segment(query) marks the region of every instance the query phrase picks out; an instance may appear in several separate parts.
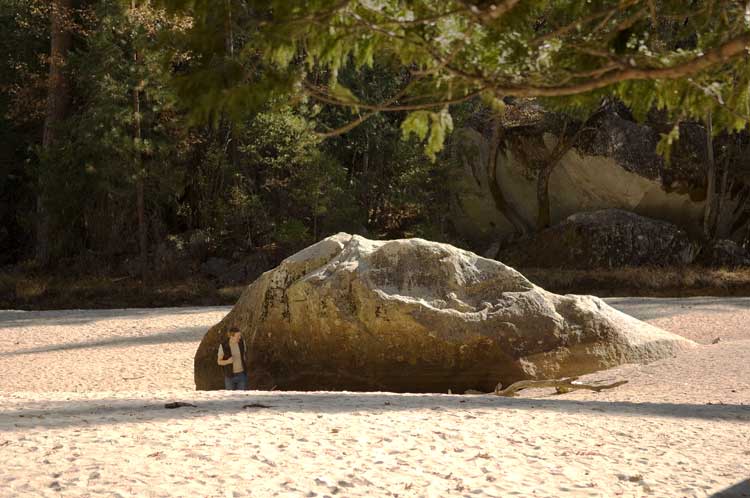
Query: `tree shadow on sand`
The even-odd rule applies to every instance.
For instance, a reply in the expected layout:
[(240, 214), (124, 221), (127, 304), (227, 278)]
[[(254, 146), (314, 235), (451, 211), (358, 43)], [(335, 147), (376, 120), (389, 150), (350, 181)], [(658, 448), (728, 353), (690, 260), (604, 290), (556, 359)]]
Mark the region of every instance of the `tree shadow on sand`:
[[(189, 392), (172, 394), (165, 400), (166, 393), (155, 394), (156, 399), (110, 399), (46, 402), (44, 408), (27, 408), (4, 410), (0, 412), (0, 430), (37, 427), (50, 429), (55, 428), (149, 422), (173, 419), (196, 419), (210, 415), (244, 412), (250, 417), (259, 410), (242, 408), (249, 404), (267, 405), (263, 412), (288, 413), (315, 413), (328, 414), (365, 412), (375, 415), (408, 410), (464, 411), (485, 410), (530, 410), (553, 411), (566, 415), (587, 414), (597, 416), (662, 417), (735, 422), (739, 421), (750, 422), (750, 405), (722, 404), (701, 405), (668, 403), (643, 403), (531, 398), (504, 398), (492, 396), (465, 396), (430, 394), (420, 395), (400, 395), (389, 393), (315, 392), (227, 392), (205, 399)], [(186, 401), (197, 406), (166, 410), (165, 402)]]
[(107, 337), (109, 338), (93, 341), (55, 344), (12, 351), (0, 352), (0, 357), (10, 357), (22, 355), (67, 351), (107, 347), (129, 347), (143, 345), (169, 344), (191, 342), (200, 342), (209, 327), (201, 326), (199, 327), (189, 327), (158, 333), (141, 336)]
[(0, 310), (0, 328), (21, 328), (28, 327), (51, 326), (82, 325), (104, 320), (121, 319), (131, 320), (136, 319), (150, 319), (173, 315), (203, 314), (209, 312), (222, 312), (227, 313), (231, 310), (231, 306), (215, 306), (211, 307), (188, 307), (154, 308), (110, 309), (100, 310), (64, 310), (42, 311), (18, 311)]

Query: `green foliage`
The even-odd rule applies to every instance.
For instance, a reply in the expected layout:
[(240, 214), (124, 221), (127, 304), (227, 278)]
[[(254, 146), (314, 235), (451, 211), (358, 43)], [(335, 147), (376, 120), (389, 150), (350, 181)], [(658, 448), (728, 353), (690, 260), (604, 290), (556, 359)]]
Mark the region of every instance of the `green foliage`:
[(679, 138), (679, 124), (675, 124), (672, 128), (669, 133), (662, 134), (661, 138), (657, 145), (657, 153), (662, 155), (667, 163), (669, 163), (671, 158), (671, 154), (672, 146)]
[[(116, 254), (134, 248), (122, 243), (120, 230), (134, 230), (135, 190), (136, 179), (145, 178), (149, 211), (158, 212), (183, 186), (184, 174), (170, 169), (166, 161), (180, 156), (174, 140), (182, 138), (184, 131), (176, 113), (175, 96), (166, 83), (170, 76), (162, 64), (164, 52), (153, 44), (157, 31), (173, 29), (174, 24), (161, 13), (146, 6), (134, 10), (115, 2), (101, 1), (93, 3), (79, 21), (79, 29), (86, 34), (86, 43), (78, 47), (70, 56), (67, 67), (75, 82), (75, 106), (61, 133), (58, 146), (42, 158), (41, 180), (54, 187), (49, 189), (55, 248), (58, 257), (78, 252), (85, 248), (108, 254)], [(133, 99), (137, 88), (141, 111), (136, 116)], [(140, 122), (142, 134), (140, 139), (135, 136), (136, 117)]]
[[(328, 139), (321, 146), (345, 167), (347, 188), (344, 192), (351, 200), (336, 203), (336, 224), (340, 229), (377, 237), (399, 237), (426, 233), (427, 227), (442, 226), (440, 220), (445, 216), (447, 196), (445, 192), (447, 185), (443, 173), (450, 165), (439, 153), (435, 162), (426, 161), (419, 142), (428, 140), (430, 132), (430, 116), (426, 115), (426, 130), (421, 138), (415, 134), (405, 137), (403, 121), (413, 119), (407, 112), (393, 112), (375, 115), (346, 134)], [(391, 58), (375, 59), (373, 67), (359, 71), (354, 64), (344, 65), (339, 74), (339, 80), (362, 100), (369, 101), (387, 98), (409, 78), (408, 72)], [(344, 107), (327, 106), (314, 116), (319, 126), (325, 129), (337, 128), (352, 118)], [(446, 234), (439, 228), (432, 230), (437, 240), (446, 240)]]
[(425, 152), (430, 159), (434, 161), (438, 152), (442, 151), (446, 136), (452, 131), (453, 127), (452, 118), (446, 107), (439, 112), (416, 111), (409, 114), (402, 124), (403, 136), (407, 140), (411, 134), (415, 135), (421, 140), (425, 140), (429, 131), (429, 138), (426, 143)]
[(440, 113), (431, 113), (430, 118), (431, 118), (430, 135), (425, 151), (428, 156), (429, 157), (434, 160), (438, 152), (442, 150), (446, 135), (452, 131), (453, 127), (452, 118), (446, 107)]
[[(750, 43), (750, 29), (746, 21), (746, 5), (737, 1), (687, 2), (680, 0), (660, 0), (650, 3), (626, 0), (534, 0), (513, 3), (509, 11), (480, 2), (420, 0), (336, 1), (245, 0), (232, 3), (255, 14), (237, 22), (236, 29), (245, 34), (243, 51), (262, 69), (255, 77), (271, 83), (257, 87), (255, 95), (277, 98), (283, 93), (301, 101), (307, 96), (362, 110), (398, 109), (415, 111), (403, 122), (404, 137), (413, 134), (425, 141), (426, 154), (434, 159), (451, 127), (444, 111), (448, 106), (479, 94), (500, 111), (505, 96), (545, 98), (552, 107), (584, 116), (599, 105), (603, 97), (619, 97), (641, 118), (653, 107), (667, 110), (674, 119), (701, 119), (709, 110), (715, 117), (716, 131), (744, 129), (750, 119), (748, 88), (750, 76), (745, 49)], [(387, 57), (394, 58), (411, 73), (399, 88), (377, 100), (366, 101), (340, 82), (341, 69), (351, 64), (362, 70)], [(212, 50), (208, 34), (219, 32), (210, 14), (218, 9), (213, 1), (161, 0), (162, 5), (193, 16), (194, 24), (187, 36), (194, 41), (193, 49), (204, 55)], [(258, 102), (238, 100), (222, 108), (234, 106), (256, 107)], [(320, 84), (320, 74), (327, 75), (327, 87)], [(232, 87), (229, 77), (222, 88)], [(193, 97), (201, 95), (196, 87)]]
[[(268, 31), (245, 29), (264, 19), (264, 9), (243, 0), (182, 2), (180, 7), (192, 9), (190, 18), (156, 9), (154, 2), (142, 1), (135, 10), (129, 1), (89, 0), (78, 2), (70, 20), (75, 42), (66, 64), (72, 98), (67, 118), (57, 131), (56, 146), (43, 152), (40, 145), (47, 100), (47, 59), (49, 52), (49, 3), (45, 0), (6, 0), (0, 3), (0, 24), (6, 34), (0, 42), (0, 140), (4, 153), (0, 158), (0, 264), (14, 263), (33, 256), (36, 197), (43, 191), (50, 214), (52, 258), (60, 266), (70, 256), (86, 262), (87, 269), (121, 265), (138, 253), (137, 181), (144, 180), (148, 246), (151, 262), (161, 261), (174, 240), (198, 241), (177, 249), (200, 259), (213, 252), (227, 257), (261, 249), (285, 254), (338, 231), (395, 237), (428, 233), (445, 237), (435, 220), (444, 215), (440, 157), (434, 165), (424, 159), (416, 140), (402, 141), (399, 125), (406, 112), (375, 116), (351, 133), (322, 143), (315, 129), (340, 127), (365, 111), (355, 104), (388, 99), (411, 78), (398, 59), (377, 50), (375, 39), (351, 49), (344, 44), (321, 39), (321, 55), (309, 60), (298, 47), (267, 38)], [(353, 105), (348, 109), (311, 101), (298, 92), (304, 76), (312, 76), (337, 98)], [(435, 107), (424, 141), (450, 126)], [(277, 13), (295, 14), (290, 8), (330, 5), (324, 2), (293, 5), (279, 1)], [(190, 265), (175, 259), (169, 271), (189, 271)], [(134, 111), (134, 90), (138, 89), (140, 113)], [(332, 64), (321, 70), (318, 61), (325, 59)], [(136, 121), (140, 122), (141, 138), (136, 138)]]
[[(49, 50), (47, 1), (6, 0), (0, 3), (0, 23), (7, 35), (0, 43), (0, 99), (4, 156), (0, 161), (0, 248), (22, 245), (12, 258), (27, 256), (34, 220), (34, 199), (40, 187), (49, 190), (57, 257), (90, 252), (117, 260), (137, 252), (135, 194), (137, 180), (145, 179), (148, 234), (151, 250), (171, 233), (205, 233), (212, 251), (232, 253), (274, 247), (284, 254), (340, 230), (378, 237), (422, 236), (446, 240), (447, 179), (453, 166), (442, 151), (454, 126), (486, 106), (500, 114), (509, 96), (540, 98), (544, 106), (583, 120), (608, 97), (623, 100), (639, 120), (655, 109), (663, 109), (670, 120), (702, 120), (711, 112), (715, 133), (746, 128), (750, 111), (750, 66), (742, 54), (675, 78), (614, 79), (606, 86), (586, 86), (619, 73), (634, 74), (691, 63), (702, 54), (747, 35), (743, 4), (726, 0), (711, 2), (658, 1), (655, 18), (643, 2), (612, 0), (528, 0), (496, 19), (487, 18), (486, 1), (469, 10), (464, 1), (404, 0), (351, 1), (323, 0), (163, 0), (164, 12), (147, 0), (132, 10), (128, 1), (92, 0), (77, 3), (75, 45), (66, 69), (73, 81), (71, 114), (59, 131), (59, 146), (45, 154), (38, 154), (46, 102), (46, 56)], [(658, 151), (668, 158), (680, 129), (665, 127)], [(342, 136), (335, 133), (357, 118), (362, 122)], [(133, 91), (139, 88), (140, 114), (133, 111)], [(141, 121), (142, 139), (135, 139), (136, 116)], [(322, 141), (319, 131), (335, 135)]]
[(403, 135), (406, 140), (412, 134), (416, 135), (421, 140), (425, 139), (430, 128), (430, 121), (431, 113), (424, 111), (415, 111), (408, 115), (402, 124)]
[(39, 0), (2, 0), (0, 4), (0, 27), (4, 35), (0, 38), (0, 151), (0, 254), (0, 266), (22, 257), (32, 243), (30, 234), (34, 224), (35, 198), (34, 194), (36, 174), (39, 170), (39, 159), (33, 151), (41, 141), (46, 97), (45, 79), (46, 69), (44, 59), (38, 55), (49, 48), (48, 30), (49, 20), (46, 2)]

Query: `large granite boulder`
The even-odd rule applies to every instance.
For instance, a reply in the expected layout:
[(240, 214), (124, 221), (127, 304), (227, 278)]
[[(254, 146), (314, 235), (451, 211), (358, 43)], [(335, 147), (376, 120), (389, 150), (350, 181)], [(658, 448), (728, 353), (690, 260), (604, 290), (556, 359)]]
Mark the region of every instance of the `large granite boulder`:
[(609, 209), (599, 211), (578, 213), (569, 217), (563, 222), (503, 249), (497, 254), (497, 258), (512, 266), (524, 268), (547, 268), (584, 269), (650, 265), (684, 265), (692, 262), (700, 247), (689, 238), (687, 233), (670, 223), (651, 219), (618, 209)]
[(449, 245), (417, 239), (374, 241), (342, 233), (328, 238), (284, 260), (276, 269), (266, 272), (246, 289), (233, 310), (204, 336), (195, 357), (195, 381), (198, 390), (222, 389), (222, 374), (215, 361), (219, 334), (231, 326), (238, 325), (248, 346), (251, 388), (299, 390), (383, 390), (401, 392), (461, 392), (468, 389), (491, 391), (498, 382), (506, 384), (523, 379), (548, 378), (582, 374), (626, 362), (644, 362), (666, 357), (693, 343), (616, 311), (595, 296), (558, 296), (537, 287), (512, 268)]

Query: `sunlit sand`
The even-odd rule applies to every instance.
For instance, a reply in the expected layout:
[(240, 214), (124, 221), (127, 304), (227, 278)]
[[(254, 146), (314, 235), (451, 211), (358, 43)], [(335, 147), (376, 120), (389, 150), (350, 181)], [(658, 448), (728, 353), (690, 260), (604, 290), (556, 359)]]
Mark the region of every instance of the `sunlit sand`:
[[(435, 496), (666, 496), (750, 496), (750, 405), (750, 300), (630, 300), (611, 301), (614, 305), (703, 345), (678, 357), (644, 366), (627, 365), (585, 377), (588, 382), (628, 379), (629, 384), (599, 393), (580, 391), (555, 396), (548, 390), (523, 391), (518, 399), (487, 395), (302, 392), (194, 392), (192, 365), (194, 352), (205, 330), (224, 316), (230, 308), (177, 308), (148, 310), (0, 312), (0, 496)], [(167, 409), (164, 404), (178, 401), (196, 405)]]

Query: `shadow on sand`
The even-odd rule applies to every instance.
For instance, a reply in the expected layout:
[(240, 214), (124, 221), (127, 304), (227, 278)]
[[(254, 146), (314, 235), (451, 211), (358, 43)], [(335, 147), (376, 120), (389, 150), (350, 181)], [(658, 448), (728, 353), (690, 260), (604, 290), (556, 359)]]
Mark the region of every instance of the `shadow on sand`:
[(102, 340), (72, 343), (55, 344), (12, 351), (0, 352), (0, 357), (10, 357), (24, 355), (106, 347), (127, 347), (143, 345), (150, 345), (171, 343), (200, 342), (208, 329), (206, 326), (181, 328), (175, 330), (141, 336), (110, 337)]
[(750, 478), (745, 480), (741, 481), (731, 487), (716, 493), (710, 496), (709, 498), (739, 498), (746, 497), (750, 498)]
[[(242, 409), (247, 404), (262, 404), (270, 407), (261, 410), (279, 413), (320, 413), (329, 414), (366, 412), (378, 414), (408, 410), (511, 410), (534, 410), (553, 411), (565, 415), (589, 412), (598, 416), (659, 417), (750, 422), (750, 405), (702, 405), (667, 403), (643, 403), (533, 398), (503, 398), (490, 395), (466, 396), (430, 394), (422, 395), (398, 395), (390, 393), (316, 392), (264, 392), (260, 391), (232, 392), (227, 391), (204, 398), (189, 392), (169, 394), (160, 393), (149, 399), (109, 399), (51, 402), (42, 409), (26, 408), (0, 411), (0, 430), (35, 427), (54, 428), (154, 421), (181, 418), (189, 419), (221, 414), (245, 412), (250, 418), (258, 409)], [(166, 410), (164, 404), (173, 401), (185, 401), (197, 406)]]
[(162, 316), (200, 314), (213, 311), (227, 313), (231, 310), (232, 306), (215, 306), (211, 307), (183, 307), (161, 308), (142, 308), (99, 310), (65, 310), (43, 311), (18, 311), (0, 310), (0, 328), (18, 328), (36, 326), (59, 326), (88, 324), (103, 320), (122, 319), (132, 320), (157, 318)]

